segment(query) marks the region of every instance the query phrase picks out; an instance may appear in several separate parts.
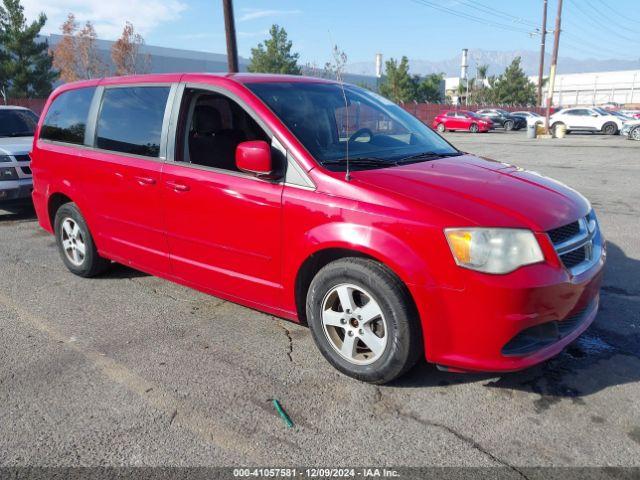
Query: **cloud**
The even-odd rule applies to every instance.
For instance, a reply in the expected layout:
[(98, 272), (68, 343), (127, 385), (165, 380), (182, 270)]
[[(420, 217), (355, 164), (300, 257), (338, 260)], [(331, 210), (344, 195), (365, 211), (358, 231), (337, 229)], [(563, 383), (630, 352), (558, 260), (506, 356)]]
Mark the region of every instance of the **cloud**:
[(297, 15), (303, 12), (300, 10), (285, 10), (263, 9), (247, 8), (243, 8), (242, 13), (238, 20), (240, 22), (248, 21), (262, 18), (283, 16), (288, 15)]
[(176, 20), (187, 7), (181, 0), (157, 0), (152, 2), (145, 0), (21, 0), (28, 19), (34, 19), (41, 11), (47, 15), (48, 20), (45, 30), (49, 33), (59, 33), (59, 28), (69, 13), (73, 13), (80, 24), (89, 21), (93, 23), (99, 38), (114, 39), (119, 37), (126, 21), (131, 22), (137, 31), (143, 35), (147, 34), (162, 24)]

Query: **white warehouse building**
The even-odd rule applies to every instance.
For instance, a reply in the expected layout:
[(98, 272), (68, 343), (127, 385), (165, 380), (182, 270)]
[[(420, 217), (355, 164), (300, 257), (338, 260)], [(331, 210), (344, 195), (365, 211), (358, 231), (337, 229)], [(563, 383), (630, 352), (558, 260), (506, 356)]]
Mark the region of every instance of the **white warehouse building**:
[[(640, 104), (640, 70), (629, 70), (625, 71), (598, 72), (590, 73), (564, 74), (557, 75), (553, 98), (553, 105), (571, 106), (576, 105), (584, 106), (598, 105), (610, 102), (629, 105), (634, 104)], [(532, 80), (537, 81), (537, 77), (532, 77)], [(548, 94), (545, 90), (545, 99)]]
[[(627, 70), (623, 71), (595, 72), (585, 73), (557, 74), (553, 97), (553, 106), (586, 106), (599, 105), (612, 102), (629, 106), (633, 105), (640, 106), (640, 70)], [(449, 94), (454, 92), (460, 81), (459, 77), (445, 78), (446, 89)], [(529, 76), (530, 80), (537, 85), (538, 76)], [(543, 90), (543, 94), (546, 100), (548, 84)]]

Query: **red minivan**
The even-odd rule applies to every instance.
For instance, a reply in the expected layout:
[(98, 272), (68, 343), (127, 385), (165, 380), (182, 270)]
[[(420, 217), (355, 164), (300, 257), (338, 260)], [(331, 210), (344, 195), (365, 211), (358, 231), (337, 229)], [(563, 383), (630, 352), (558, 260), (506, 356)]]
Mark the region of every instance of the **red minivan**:
[(596, 317), (605, 255), (604, 241), (590, 203), (572, 188), (532, 172), (461, 152), (403, 109), (370, 91), (321, 79), (276, 75), (171, 74), (101, 79), (63, 85), (50, 96), (39, 123), (33, 146), (34, 202), (41, 227), (54, 234), (64, 263), (70, 271), (85, 278), (100, 274), (114, 261), (280, 317), (308, 324), (321, 353), (341, 372), (366, 382), (385, 383), (406, 372), (421, 356), (450, 371), (511, 371), (529, 367), (558, 353), (585, 330)]

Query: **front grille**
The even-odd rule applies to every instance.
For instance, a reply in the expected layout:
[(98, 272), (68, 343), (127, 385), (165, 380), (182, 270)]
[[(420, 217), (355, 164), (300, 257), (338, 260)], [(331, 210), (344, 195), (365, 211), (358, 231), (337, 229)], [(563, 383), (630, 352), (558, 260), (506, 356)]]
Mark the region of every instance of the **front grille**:
[(574, 222), (555, 229), (548, 232), (549, 236), (554, 244), (562, 243), (579, 234), (580, 230), (579, 221)]
[(561, 261), (562, 261), (566, 268), (570, 269), (574, 267), (587, 260), (587, 256), (586, 247), (583, 246), (575, 250), (569, 252), (560, 256)]
[(21, 167), (23, 174), (28, 175), (32, 175), (32, 172), (30, 167)]
[(591, 267), (600, 256), (602, 251), (602, 241), (594, 212), (592, 211), (586, 216), (581, 218), (576, 221), (554, 229), (547, 232), (563, 265), (574, 275), (578, 275)]
[(30, 161), (30, 156), (27, 154), (23, 154), (25, 155), (15, 155), (16, 161), (21, 162), (26, 162)]

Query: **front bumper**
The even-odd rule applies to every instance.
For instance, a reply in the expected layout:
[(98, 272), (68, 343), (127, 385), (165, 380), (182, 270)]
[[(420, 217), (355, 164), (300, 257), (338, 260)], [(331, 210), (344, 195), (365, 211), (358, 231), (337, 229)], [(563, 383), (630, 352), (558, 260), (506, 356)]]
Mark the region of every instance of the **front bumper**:
[(31, 201), (31, 193), (33, 189), (33, 183), (31, 178), (6, 181), (0, 181), (0, 206), (28, 203)]
[(504, 372), (521, 370), (542, 362), (556, 355), (590, 326), (597, 314), (606, 253), (604, 247), (601, 256), (590, 269), (574, 276), (566, 269), (545, 263), (524, 267), (507, 275), (488, 275), (470, 271), (463, 289), (433, 287), (423, 291), (418, 306), (422, 317), (427, 360), (455, 371), (487, 371)]

